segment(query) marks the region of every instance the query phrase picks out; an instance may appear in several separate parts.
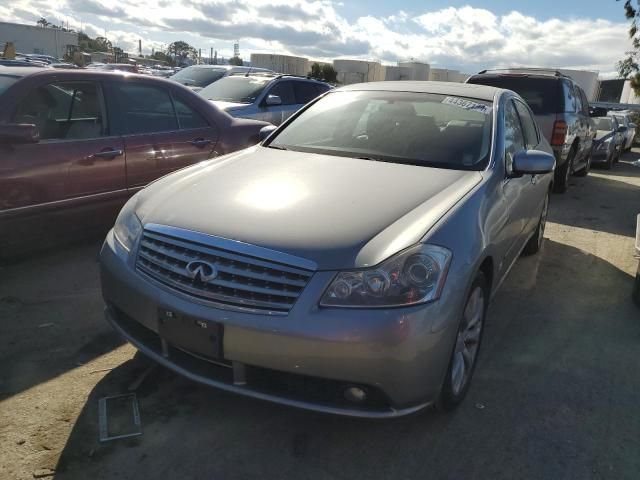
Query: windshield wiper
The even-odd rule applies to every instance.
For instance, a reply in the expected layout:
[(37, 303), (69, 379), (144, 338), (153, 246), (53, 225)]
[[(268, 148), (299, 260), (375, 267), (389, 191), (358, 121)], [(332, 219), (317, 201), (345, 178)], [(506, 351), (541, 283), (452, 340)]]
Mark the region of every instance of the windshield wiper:
[(267, 148), (269, 148), (281, 150), (290, 150), (287, 147), (279, 145), (268, 145)]

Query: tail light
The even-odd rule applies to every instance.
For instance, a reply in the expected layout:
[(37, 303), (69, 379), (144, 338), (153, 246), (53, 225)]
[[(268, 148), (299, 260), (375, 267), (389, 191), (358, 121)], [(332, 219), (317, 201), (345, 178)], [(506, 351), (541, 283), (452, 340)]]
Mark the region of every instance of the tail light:
[(567, 129), (567, 125), (565, 121), (555, 121), (553, 126), (553, 130), (550, 144), (553, 146), (560, 146), (564, 144), (566, 139)]

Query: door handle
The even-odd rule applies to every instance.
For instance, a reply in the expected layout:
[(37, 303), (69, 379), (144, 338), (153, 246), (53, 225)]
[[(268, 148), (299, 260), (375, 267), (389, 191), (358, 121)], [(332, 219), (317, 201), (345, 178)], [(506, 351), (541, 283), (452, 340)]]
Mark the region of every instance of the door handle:
[(116, 157), (116, 156), (120, 156), (123, 155), (123, 150), (109, 149), (105, 150), (95, 153), (89, 157), (92, 158), (101, 158), (110, 160)]
[(212, 143), (211, 140), (201, 138), (197, 138), (189, 142), (190, 144), (199, 148), (201, 148), (211, 143)]

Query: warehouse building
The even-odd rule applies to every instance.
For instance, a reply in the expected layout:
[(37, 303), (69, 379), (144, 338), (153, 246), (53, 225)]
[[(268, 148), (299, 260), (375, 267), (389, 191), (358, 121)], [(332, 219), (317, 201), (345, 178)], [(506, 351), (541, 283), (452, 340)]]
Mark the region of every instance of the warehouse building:
[(342, 59), (338, 59), (333, 62), (334, 69), (337, 73), (337, 80), (339, 84), (346, 85), (365, 82), (385, 81), (385, 67), (380, 64), (380, 62), (359, 60)]
[(78, 47), (78, 33), (66, 32), (60, 29), (4, 22), (0, 22), (0, 47), (9, 42), (13, 42), (16, 52), (28, 54), (33, 54), (50, 55), (60, 59), (67, 53), (71, 52)]
[(310, 70), (309, 60), (307, 58), (294, 56), (257, 53), (252, 53), (250, 59), (252, 67), (269, 69), (279, 73), (302, 76), (306, 76)]

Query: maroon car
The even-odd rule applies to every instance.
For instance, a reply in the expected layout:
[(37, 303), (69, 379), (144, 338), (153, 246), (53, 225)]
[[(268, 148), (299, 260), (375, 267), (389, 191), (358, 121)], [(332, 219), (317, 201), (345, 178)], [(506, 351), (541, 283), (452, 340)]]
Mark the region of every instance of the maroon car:
[(268, 123), (233, 118), (182, 85), (155, 77), (91, 70), (80, 71), (13, 67), (0, 67), (0, 257), (6, 258), (31, 247), (55, 243), (59, 237), (68, 238), (112, 224), (115, 214), (128, 197), (158, 177), (194, 163), (258, 143), (260, 130)]

